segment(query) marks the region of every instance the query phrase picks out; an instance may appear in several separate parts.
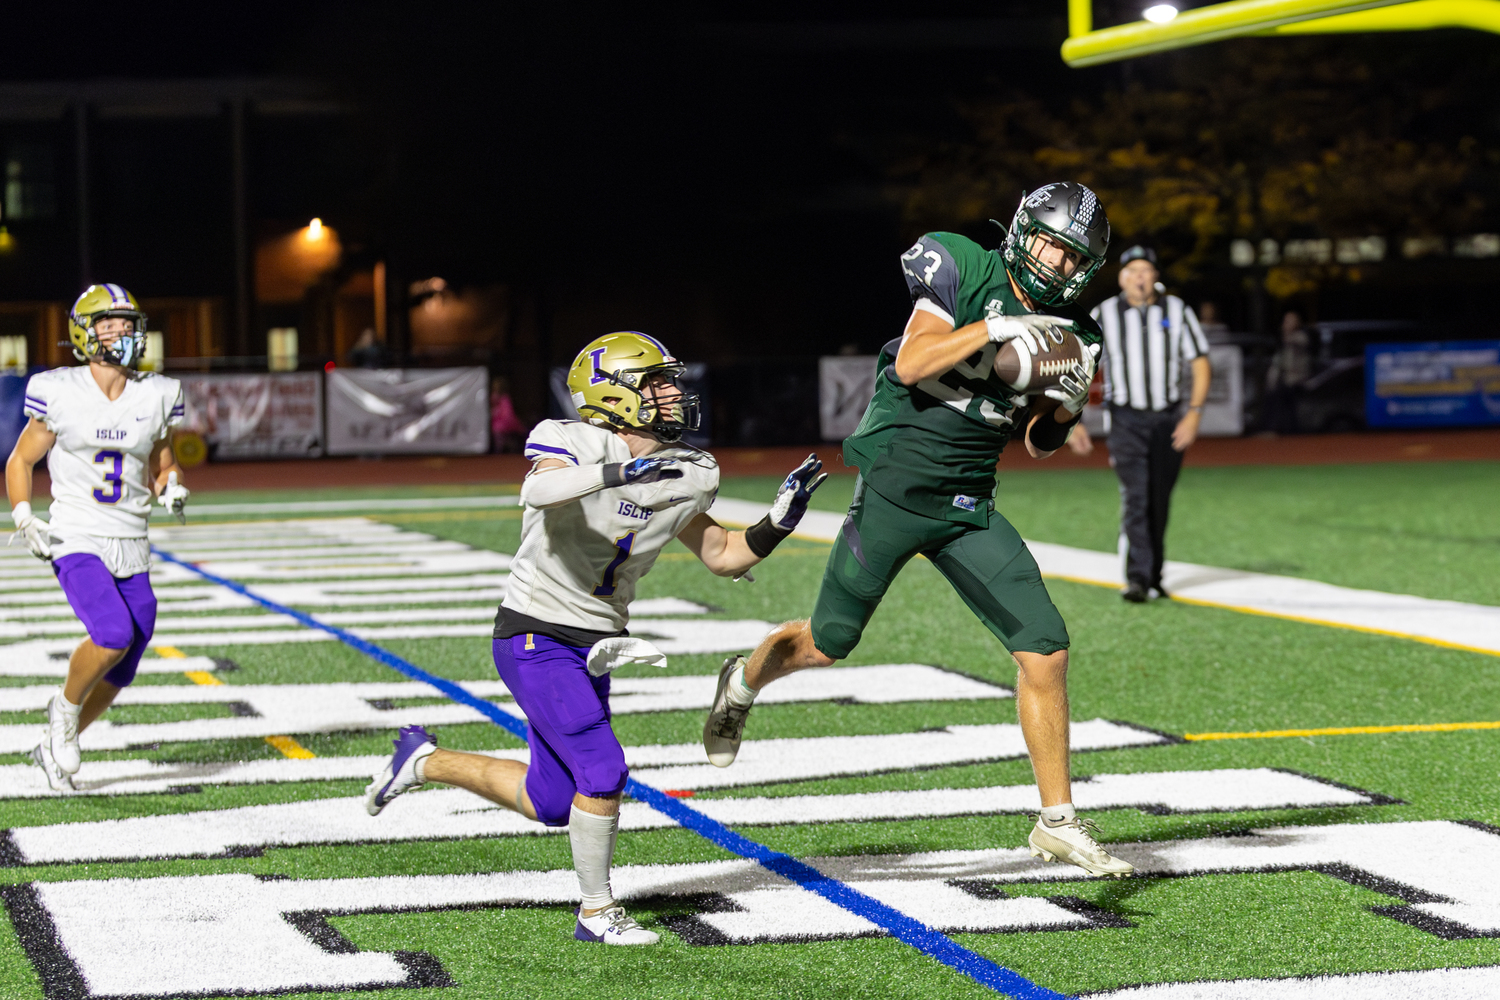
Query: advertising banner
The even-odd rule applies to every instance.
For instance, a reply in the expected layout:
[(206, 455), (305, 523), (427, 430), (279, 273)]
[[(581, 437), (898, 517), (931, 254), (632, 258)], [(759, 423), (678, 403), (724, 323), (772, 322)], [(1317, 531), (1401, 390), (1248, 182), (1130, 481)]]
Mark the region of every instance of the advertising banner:
[(483, 366), (439, 369), (335, 369), (327, 374), (327, 409), (328, 453), (334, 455), (369, 454), (483, 454), (489, 449), (488, 376)]
[(28, 420), (23, 410), (23, 404), (25, 388), (30, 376), (23, 371), (19, 373), (10, 373), (0, 374), (0, 456), (8, 456), (13, 448)]
[(821, 437), (826, 441), (840, 441), (853, 433), (874, 393), (877, 358), (872, 356), (829, 356), (819, 358), (819, 410)]
[(1414, 427), (1500, 425), (1500, 340), (1396, 344), (1372, 344), (1366, 346), (1366, 417), (1370, 427)]
[(322, 374), (315, 372), (267, 374), (183, 374), (171, 376), (182, 382), (185, 401), (185, 419), (180, 429), (199, 433), (208, 445), (210, 460), (304, 457), (319, 457), (325, 452), (322, 431)]
[[(1242, 348), (1236, 345), (1216, 344), (1210, 346), (1211, 381), (1200, 424), (1200, 435), (1204, 437), (1219, 437), (1238, 436), (1244, 433), (1244, 385)], [(1189, 399), (1193, 375), (1185, 362), (1181, 389), (1184, 400)]]

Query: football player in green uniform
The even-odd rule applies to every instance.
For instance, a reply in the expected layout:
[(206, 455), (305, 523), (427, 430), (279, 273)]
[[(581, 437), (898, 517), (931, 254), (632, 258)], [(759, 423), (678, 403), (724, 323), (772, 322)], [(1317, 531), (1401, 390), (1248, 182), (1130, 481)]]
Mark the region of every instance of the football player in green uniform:
[[(902, 266), (915, 306), (902, 337), (887, 344), (880, 355), (875, 393), (857, 429), (844, 445), (845, 462), (861, 470), (849, 514), (831, 553), (812, 618), (788, 623), (773, 631), (749, 657), (726, 662), (703, 734), (710, 762), (722, 767), (733, 763), (754, 695), (766, 684), (797, 670), (830, 665), (850, 654), (897, 572), (917, 553), (927, 556), (1018, 663), (1017, 709), (1044, 807), (1029, 838), (1033, 856), (1072, 863), (1095, 875), (1126, 875), (1134, 868), (1101, 848), (1071, 804), (1067, 671), (1069, 636), (1032, 556), (1014, 528), (994, 507), (996, 460), (1013, 435), (1021, 434), (1030, 455), (1043, 459), (1064, 444), (1086, 401), (1103, 336), (1076, 299), (1105, 259), (1110, 225), (1094, 193), (1082, 184), (1066, 182), (1047, 185), (1022, 198), (1000, 250), (990, 252), (956, 233), (928, 233), (902, 256)], [(1087, 347), (1058, 387), (1029, 398), (1001, 381), (992, 368), (996, 354), (1007, 341), (1034, 358), (1062, 340), (1062, 330), (1071, 330)]]

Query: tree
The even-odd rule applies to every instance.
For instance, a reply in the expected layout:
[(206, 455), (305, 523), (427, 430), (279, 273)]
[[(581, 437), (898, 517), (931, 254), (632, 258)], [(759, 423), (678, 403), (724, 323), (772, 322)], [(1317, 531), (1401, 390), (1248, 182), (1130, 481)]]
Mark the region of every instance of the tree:
[[(1492, 110), (1483, 106), (1496, 76), (1493, 57), (1464, 59), (1449, 47), (1415, 46), (1386, 39), (1247, 40), (1176, 53), (1151, 62), (1150, 76), (1059, 107), (1017, 91), (968, 102), (960, 109), (974, 131), (968, 140), (949, 144), (897, 169), (907, 221), (919, 225), (974, 221), (1011, 208), (1021, 191), (1049, 179), (1075, 179), (1095, 188), (1106, 208), (1118, 242), (1152, 241), (1166, 250), (1168, 279), (1186, 283), (1226, 256), (1229, 240), (1384, 236), (1396, 251), (1406, 237), (1458, 235), (1493, 221), (1495, 166), (1500, 164)], [(1359, 279), (1357, 271), (1331, 263), (1278, 266), (1267, 273), (1267, 289), (1280, 298), (1338, 278)], [(1429, 64), (1444, 51), (1452, 64)]]

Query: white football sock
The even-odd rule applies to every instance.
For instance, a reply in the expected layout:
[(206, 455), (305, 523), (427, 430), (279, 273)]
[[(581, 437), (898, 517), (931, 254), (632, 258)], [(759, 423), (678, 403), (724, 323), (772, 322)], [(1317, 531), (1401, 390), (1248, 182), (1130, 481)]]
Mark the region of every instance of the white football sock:
[(1076, 819), (1076, 810), (1071, 802), (1055, 806), (1042, 808), (1040, 815), (1045, 825), (1053, 827), (1063, 825)]
[(70, 714), (77, 715), (81, 710), (81, 704), (75, 704), (68, 700), (65, 693), (65, 688), (60, 685), (57, 696), (58, 703), (61, 710)]
[(618, 831), (618, 815), (603, 816), (583, 811), (575, 804), (570, 808), (569, 835), (574, 865), (580, 884), (582, 908), (586, 910), (598, 910), (612, 905), (614, 901), (610, 882), (610, 872)]
[(733, 670), (725, 689), (725, 696), (728, 703), (733, 706), (740, 708), (747, 708), (751, 706), (758, 693), (758, 689), (752, 688), (745, 682), (745, 664), (742, 663)]
[(430, 758), (431, 754), (427, 754), (417, 760), (413, 770), (416, 781), (420, 784), (426, 784), (425, 771), (425, 765)]

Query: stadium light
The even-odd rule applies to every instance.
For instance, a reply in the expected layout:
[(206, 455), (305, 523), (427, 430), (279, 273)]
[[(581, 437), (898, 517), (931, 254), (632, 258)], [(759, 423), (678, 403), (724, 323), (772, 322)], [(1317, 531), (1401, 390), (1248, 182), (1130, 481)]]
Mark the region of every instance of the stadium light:
[(1174, 19), (1178, 13), (1178, 9), (1170, 4), (1156, 4), (1145, 9), (1142, 14), (1145, 20), (1158, 24), (1164, 24)]

